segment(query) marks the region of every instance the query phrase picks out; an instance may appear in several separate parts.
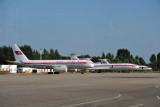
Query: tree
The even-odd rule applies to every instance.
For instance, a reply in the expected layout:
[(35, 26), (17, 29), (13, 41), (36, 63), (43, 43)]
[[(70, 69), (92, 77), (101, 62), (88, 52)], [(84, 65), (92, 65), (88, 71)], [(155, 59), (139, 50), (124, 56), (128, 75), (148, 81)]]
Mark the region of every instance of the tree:
[(50, 55), (49, 52), (45, 49), (43, 49), (42, 59), (45, 60), (49, 60), (50, 59)]
[(8, 47), (9, 51), (9, 60), (14, 61), (15, 58), (14, 57), (13, 51), (11, 47), (10, 46)]
[(7, 46), (3, 46), (3, 58), (5, 59), (9, 59), (10, 54), (9, 56), (9, 50)]
[(14, 57), (13, 52), (11, 47), (3, 46), (4, 47), (0, 47), (0, 58), (1, 56), (0, 60), (0, 64), (6, 64), (8, 63), (4, 60), (9, 60), (14, 61), (15, 60)]
[(33, 60), (39, 60), (40, 58), (40, 54), (37, 50), (33, 50)]
[(146, 64), (143, 58), (141, 57), (139, 57), (139, 61), (141, 65), (146, 65)]
[(134, 60), (133, 55), (130, 55), (129, 63), (134, 63)]
[(97, 62), (99, 58), (100, 60), (101, 58), (102, 57), (98, 56), (99, 57), (95, 56), (91, 58), (93, 62)]
[(95, 56), (93, 57), (92, 58), (91, 60), (94, 62), (97, 62), (97, 57)]
[(88, 55), (82, 55), (78, 57), (80, 58), (91, 58), (90, 55), (86, 54)]
[(51, 59), (55, 59), (55, 54), (53, 49), (50, 49), (50, 57)]
[(156, 61), (157, 63), (156, 59), (156, 55), (154, 54), (152, 54), (150, 58), (150, 66), (151, 66), (153, 70), (157, 70), (157, 64)]
[(61, 59), (61, 55), (59, 53), (57, 49), (55, 51), (55, 59)]
[(118, 51), (117, 49), (117, 54), (116, 58), (117, 58), (123, 62), (126, 62), (124, 61), (130, 62), (128, 61), (126, 60), (129, 60), (131, 55), (130, 56), (130, 51), (126, 49), (119, 49)]
[(108, 62), (112, 62), (114, 58), (114, 55), (109, 52), (108, 52), (106, 56), (106, 60), (107, 59), (110, 61)]
[(160, 68), (160, 51), (157, 55), (157, 69), (159, 72)]
[(102, 55), (102, 59), (103, 59), (107, 58), (105, 57), (105, 53), (103, 51)]
[(33, 55), (32, 48), (28, 45), (23, 45), (25, 46), (21, 46), (20, 48), (26, 56), (27, 58), (32, 60), (33, 59)]
[(130, 57), (132, 59), (134, 59), (132, 54)]
[(114, 58), (113, 61), (115, 63), (121, 63), (121, 60), (118, 58)]
[(138, 55), (137, 57), (136, 55), (135, 59), (139, 59)]
[(134, 62), (135, 64), (140, 65), (140, 63), (139, 59), (135, 59)]

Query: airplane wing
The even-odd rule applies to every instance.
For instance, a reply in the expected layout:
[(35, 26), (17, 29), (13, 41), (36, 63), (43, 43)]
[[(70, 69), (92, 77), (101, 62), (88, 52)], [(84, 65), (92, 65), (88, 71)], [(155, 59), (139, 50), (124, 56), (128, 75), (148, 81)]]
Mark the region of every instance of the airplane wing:
[(67, 66), (63, 65), (35, 65), (31, 67), (33, 67), (33, 68), (46, 69), (53, 69), (54, 71), (61, 72), (67, 72), (68, 70)]
[(87, 68), (90, 70), (108, 70), (110, 68), (108, 67), (95, 67), (91, 68)]
[(68, 67), (64, 65), (32, 65), (31, 67), (43, 69), (52, 69), (64, 67)]

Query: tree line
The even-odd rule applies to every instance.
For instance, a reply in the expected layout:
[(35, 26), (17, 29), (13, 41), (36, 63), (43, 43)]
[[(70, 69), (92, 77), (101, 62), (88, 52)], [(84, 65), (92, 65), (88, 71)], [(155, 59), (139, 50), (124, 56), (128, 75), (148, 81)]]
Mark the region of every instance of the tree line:
[[(158, 55), (152, 54), (150, 58), (150, 63), (147, 64), (142, 57), (136, 56), (134, 57), (130, 52), (128, 49), (118, 49), (117, 52), (116, 56), (115, 56), (111, 53), (110, 52), (106, 53), (103, 52), (101, 56), (95, 56), (91, 57), (90, 55), (82, 55), (78, 57), (81, 58), (91, 58), (93, 62), (97, 62), (99, 58), (100, 59), (109, 59), (107, 60), (111, 63), (131, 63), (141, 65), (146, 65), (150, 67), (152, 67), (153, 70), (160, 70), (160, 53), (156, 54)], [(31, 46), (27, 45), (23, 45), (25, 46), (20, 46), (20, 48), (23, 52), (28, 58), (29, 59), (34, 60), (38, 60), (40, 59), (40, 55), (42, 55), (42, 59), (44, 60), (63, 59), (69, 59), (69, 57), (67, 57), (60, 55), (57, 49), (50, 49), (49, 51), (45, 49), (44, 48), (42, 54), (40, 54), (40, 52), (31, 48)], [(0, 47), (0, 64), (7, 64), (7, 62), (3, 60), (8, 60), (15, 61), (12, 49), (10, 46), (2, 46), (4, 47)]]
[(153, 54), (151, 55), (150, 60), (150, 64), (149, 62), (150, 68), (151, 66), (154, 71), (160, 71), (160, 51), (157, 55)]
[[(8, 46), (2, 46), (4, 47), (0, 47), (0, 64), (6, 64), (8, 63), (3, 60), (9, 60), (13, 61), (15, 60), (12, 48), (10, 46), (6, 47)], [(20, 48), (27, 57), (28, 59), (35, 60), (39, 60), (40, 58), (40, 52), (36, 50), (34, 50), (28, 45), (23, 45), (25, 46), (20, 46)], [(43, 59), (46, 60), (59, 59), (63, 59), (61, 58), (66, 59), (62, 57), (59, 53), (57, 49), (55, 51), (52, 49), (49, 50), (51, 51), (47, 51), (46, 49), (43, 49), (42, 56)]]

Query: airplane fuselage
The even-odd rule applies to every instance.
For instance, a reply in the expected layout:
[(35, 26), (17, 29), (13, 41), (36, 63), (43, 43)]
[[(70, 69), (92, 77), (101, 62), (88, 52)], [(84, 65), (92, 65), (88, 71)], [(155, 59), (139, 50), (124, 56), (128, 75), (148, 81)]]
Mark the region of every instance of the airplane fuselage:
[(42, 68), (51, 68), (51, 69), (55, 66), (65, 66), (69, 69), (83, 69), (92, 67), (94, 66), (90, 64), (84, 60), (29, 60), (25, 61), (22, 61), (24, 62), (18, 61), (15, 62), (20, 65), (29, 67)]
[(149, 71), (153, 69), (147, 66), (139, 65), (139, 68), (136, 70), (145, 71)]
[(134, 70), (138, 68), (139, 67), (133, 64), (123, 63), (125, 64), (119, 63), (121, 64), (116, 63), (118, 64), (94, 64), (94, 67), (89, 69), (96, 69), (100, 68), (98, 69), (111, 70)]

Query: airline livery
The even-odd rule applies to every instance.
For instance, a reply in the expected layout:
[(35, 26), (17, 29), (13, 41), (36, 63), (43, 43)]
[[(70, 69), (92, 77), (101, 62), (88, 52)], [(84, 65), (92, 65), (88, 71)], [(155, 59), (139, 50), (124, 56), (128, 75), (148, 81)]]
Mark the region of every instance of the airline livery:
[[(122, 71), (135, 70), (139, 69), (139, 66), (135, 64), (125, 63), (111, 63), (111, 64), (105, 59), (98, 59), (102, 62), (100, 63), (94, 63), (88, 58), (83, 58), (81, 59), (86, 59), (94, 64), (94, 67), (90, 68), (87, 69), (90, 70), (116, 70), (114, 71), (118, 70)], [(71, 59), (74, 58), (75, 59), (79, 59), (75, 56), (72, 56)]]
[(95, 63), (93, 68), (87, 68), (90, 69), (94, 69), (94, 68), (98, 69), (98, 68), (102, 69), (102, 67), (106, 67), (106, 70), (122, 70), (120, 71), (124, 70), (128, 71), (129, 70), (139, 70), (143, 71), (152, 70), (152, 68), (147, 67), (149, 66), (139, 65), (127, 63), (110, 63), (106, 60), (108, 59), (98, 59), (102, 62), (98, 64)]
[(69, 68), (70, 69), (80, 69), (84, 70), (88, 68), (94, 67), (94, 65), (90, 62), (86, 60), (29, 60), (20, 49), (16, 44), (13, 44), (12, 47), (15, 58), (16, 61), (8, 61), (8, 62), (23, 66), (36, 68), (47, 69), (52, 69), (56, 72), (67, 72)]
[(153, 69), (147, 66), (141, 65), (138, 66), (140, 67), (136, 70), (145, 71), (149, 71)]
[(110, 64), (106, 59), (98, 59), (102, 62), (100, 63), (94, 63), (94, 67), (92, 68), (87, 68), (90, 70), (116, 70), (114, 71), (118, 70), (122, 71), (135, 70), (139, 68), (138, 65), (127, 63), (114, 63)]

